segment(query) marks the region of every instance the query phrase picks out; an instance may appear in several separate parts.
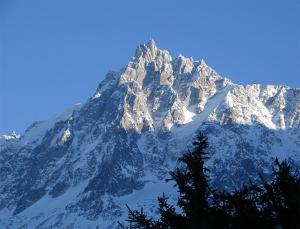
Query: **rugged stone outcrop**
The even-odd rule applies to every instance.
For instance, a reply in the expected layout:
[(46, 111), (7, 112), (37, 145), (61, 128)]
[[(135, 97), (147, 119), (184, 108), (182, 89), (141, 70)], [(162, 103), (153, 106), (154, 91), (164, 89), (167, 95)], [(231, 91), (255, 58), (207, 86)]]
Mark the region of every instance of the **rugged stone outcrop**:
[(286, 86), (238, 85), (219, 75), (202, 60), (198, 61), (181, 56), (174, 58), (166, 51), (158, 49), (153, 39), (149, 43), (138, 46), (135, 55), (125, 68), (118, 71), (108, 73), (89, 100), (45, 121), (33, 123), (21, 137), (16, 134), (1, 136), (0, 143), (0, 226), (10, 228), (58, 228), (93, 227), (97, 225), (108, 228), (126, 216), (126, 202), (134, 208), (141, 206), (153, 212), (153, 200), (164, 191), (176, 197), (176, 191), (171, 184), (165, 184), (164, 180), (176, 163), (177, 156), (189, 149), (193, 137), (200, 131), (206, 134), (210, 142), (210, 152), (211, 158), (207, 163), (211, 170), (212, 184), (221, 189), (230, 189), (241, 186), (249, 177), (254, 180), (260, 174), (268, 178), (273, 158), (288, 159), (293, 163), (300, 163), (300, 89), (292, 88)]

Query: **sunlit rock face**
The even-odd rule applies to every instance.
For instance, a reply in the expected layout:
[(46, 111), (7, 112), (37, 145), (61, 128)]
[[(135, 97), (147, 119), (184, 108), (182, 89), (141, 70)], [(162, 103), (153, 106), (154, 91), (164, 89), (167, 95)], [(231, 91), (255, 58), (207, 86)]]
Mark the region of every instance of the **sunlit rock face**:
[(198, 61), (181, 55), (176, 58), (172, 57), (169, 52), (158, 48), (153, 40), (145, 44), (138, 46), (134, 56), (124, 68), (119, 71), (109, 72), (89, 100), (45, 121), (35, 122), (20, 136), (14, 133), (0, 136), (0, 228), (94, 228), (98, 226), (105, 228), (115, 227), (117, 221), (122, 221), (127, 215), (125, 204), (129, 204), (133, 208), (142, 207), (149, 212), (153, 212), (156, 198), (164, 192), (170, 194), (171, 198), (176, 198), (176, 190), (171, 183), (165, 183), (168, 172), (176, 166), (178, 156), (192, 147), (191, 142), (197, 133), (202, 132), (208, 137), (210, 158), (206, 163), (210, 170), (211, 183), (217, 188), (229, 190), (240, 186), (251, 178), (255, 183), (258, 174), (268, 178), (274, 157), (287, 160), (299, 165), (300, 151), (300, 89), (279, 85), (238, 85), (222, 77), (202, 60)]

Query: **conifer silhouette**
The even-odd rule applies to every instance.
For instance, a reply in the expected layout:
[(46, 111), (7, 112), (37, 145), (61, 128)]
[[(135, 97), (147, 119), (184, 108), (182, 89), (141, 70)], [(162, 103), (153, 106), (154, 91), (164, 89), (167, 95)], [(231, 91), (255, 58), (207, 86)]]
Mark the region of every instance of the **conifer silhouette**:
[(292, 168), (286, 161), (280, 162), (276, 159), (271, 181), (264, 181), (260, 184), (251, 184), (233, 192), (217, 191), (210, 187), (208, 177), (209, 170), (204, 165), (205, 160), (208, 159), (207, 151), (208, 143), (206, 136), (199, 134), (193, 143), (194, 148), (179, 158), (179, 165), (175, 170), (170, 173), (171, 177), (169, 180), (175, 180), (179, 193), (177, 207), (181, 209), (181, 213), (176, 212), (176, 207), (169, 204), (168, 199), (163, 192), (163, 196), (158, 198), (158, 209), (159, 215), (158, 219), (149, 218), (142, 208), (140, 211), (132, 210), (128, 206), (128, 218), (129, 226), (119, 225), (123, 228), (138, 229), (156, 229), (204, 228), (300, 228), (300, 179), (298, 171), (292, 171)]

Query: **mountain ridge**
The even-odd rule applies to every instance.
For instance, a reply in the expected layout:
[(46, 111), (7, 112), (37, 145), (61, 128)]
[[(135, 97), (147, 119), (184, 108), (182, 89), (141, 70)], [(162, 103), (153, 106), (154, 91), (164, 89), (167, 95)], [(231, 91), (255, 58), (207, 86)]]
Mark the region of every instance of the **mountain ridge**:
[(207, 163), (212, 172), (212, 184), (221, 189), (230, 189), (241, 186), (250, 176), (254, 181), (259, 173), (268, 178), (273, 158), (287, 159), (299, 165), (300, 153), (300, 90), (285, 86), (238, 85), (222, 77), (202, 60), (198, 61), (181, 55), (174, 59), (167, 51), (158, 49), (153, 39), (146, 44), (138, 45), (134, 56), (122, 70), (109, 72), (97, 88), (93, 96), (82, 105), (78, 105), (46, 121), (34, 122), (21, 137), (0, 140), (0, 172), (1, 176), (0, 201), (0, 225), (10, 227), (38, 228), (90, 226), (101, 225), (116, 227), (116, 220), (122, 220), (126, 214), (125, 202), (130, 203), (135, 207), (143, 207), (154, 214), (153, 200), (165, 190), (172, 193), (172, 198), (176, 198), (176, 190), (169, 184), (162, 182), (170, 170), (176, 166), (176, 160), (180, 154), (188, 149), (194, 136), (200, 131), (207, 135), (210, 142), (209, 151), (211, 158)]

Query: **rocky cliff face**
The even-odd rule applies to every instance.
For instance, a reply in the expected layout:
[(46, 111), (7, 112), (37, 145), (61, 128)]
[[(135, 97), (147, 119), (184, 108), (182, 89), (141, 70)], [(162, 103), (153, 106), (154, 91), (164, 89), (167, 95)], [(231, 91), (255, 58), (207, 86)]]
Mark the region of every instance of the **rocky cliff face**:
[(94, 95), (85, 103), (74, 107), (46, 121), (33, 123), (21, 137), (15, 134), (0, 137), (0, 224), (2, 228), (85, 228), (99, 226), (108, 228), (116, 226), (116, 222), (127, 216), (126, 202), (133, 208), (144, 207), (150, 212), (154, 210), (156, 197), (164, 191), (175, 198), (176, 192), (172, 185), (164, 182), (168, 172), (174, 168), (178, 156), (189, 148), (193, 137), (200, 131), (207, 135), (210, 142), (210, 159), (207, 163), (211, 170), (212, 184), (221, 189), (229, 189), (238, 187), (250, 178), (255, 179), (260, 174), (268, 178), (273, 158), (288, 159), (293, 163), (300, 163), (300, 90), (285, 86), (237, 85), (219, 75), (202, 60), (198, 61), (181, 56), (174, 58), (166, 51), (158, 49), (155, 43), (152, 39), (149, 43), (137, 47), (135, 55), (125, 68), (115, 72), (109, 72), (98, 87)]

